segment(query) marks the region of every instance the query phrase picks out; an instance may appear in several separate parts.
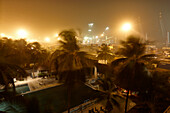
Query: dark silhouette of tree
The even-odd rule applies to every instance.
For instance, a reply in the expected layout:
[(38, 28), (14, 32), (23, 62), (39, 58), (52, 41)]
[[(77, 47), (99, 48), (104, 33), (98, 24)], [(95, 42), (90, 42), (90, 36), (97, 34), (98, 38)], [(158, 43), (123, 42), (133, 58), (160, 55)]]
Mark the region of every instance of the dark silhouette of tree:
[(107, 61), (110, 61), (108, 62), (113, 61), (114, 56), (113, 55), (113, 54), (109, 48), (106, 44), (102, 44), (100, 48), (102, 50), (97, 51), (98, 55), (98, 57), (97, 55), (98, 60), (104, 60), (107, 64)]
[(15, 88), (14, 79), (15, 78), (26, 77), (27, 75), (27, 74), (24, 69), (14, 64), (6, 63), (8, 62), (2, 62), (1, 60), (0, 65), (0, 79), (1, 77), (0, 82), (0, 84), (5, 85), (5, 90), (7, 93), (9, 85), (10, 84), (14, 85), (13, 86), (13, 91), (16, 92)]
[(143, 91), (148, 89), (149, 88), (148, 85), (150, 86), (151, 82), (151, 75), (147, 68), (146, 67), (145, 62), (146, 64), (148, 60), (151, 60), (154, 55), (152, 54), (145, 54), (145, 43), (142, 42), (140, 38), (133, 36), (129, 36), (126, 41), (121, 41), (121, 43), (122, 47), (120, 48), (119, 49), (117, 53), (118, 54), (122, 56), (123, 57), (112, 62), (112, 66), (114, 67), (119, 66), (119, 67), (115, 69), (119, 70), (117, 71), (118, 75), (116, 78), (117, 84), (121, 87), (127, 89), (127, 95), (125, 109), (125, 113), (127, 112), (127, 105), (129, 94), (129, 90), (131, 90), (135, 91), (135, 90), (139, 91)]
[(60, 44), (61, 44), (57, 54), (55, 60), (56, 58), (55, 65), (58, 72), (59, 78), (60, 81), (65, 83), (68, 87), (68, 112), (70, 112), (70, 103), (71, 93), (71, 89), (75, 83), (79, 82), (83, 82), (85, 81), (85, 77), (87, 74), (85, 70), (87, 70), (84, 68), (88, 68), (93, 66), (93, 64), (92, 60), (88, 59), (88, 55), (86, 52), (80, 51), (80, 48), (77, 43), (77, 38), (76, 40), (77, 35), (75, 31), (73, 30), (64, 30), (58, 35), (63, 38), (62, 39), (60, 42)]
[[(47, 66), (47, 62), (49, 62), (47, 60), (50, 54), (47, 50), (42, 48), (40, 44), (37, 42), (32, 42), (34, 43), (30, 43), (27, 45), (28, 51), (29, 56), (30, 54), (29, 58), (31, 58), (29, 60), (31, 65), (32, 62), (33, 66), (33, 75), (34, 77), (34, 73), (35, 67), (37, 67), (41, 65), (43, 65)], [(47, 68), (48, 70), (48, 67)]]
[(140, 101), (136, 104), (141, 105), (147, 105), (148, 109), (149, 108), (151, 113), (160, 112), (166, 111), (165, 110), (169, 105), (170, 91), (169, 93), (170, 87), (169, 81), (170, 75), (169, 76), (170, 72), (169, 70), (156, 69), (152, 71), (153, 76), (152, 79), (152, 87), (146, 92), (141, 92), (139, 95), (140, 98), (138, 100)]
[(0, 58), (0, 84), (5, 85), (5, 91), (9, 90), (8, 89), (9, 84), (12, 84), (13, 85), (13, 89), (15, 93), (15, 87), (14, 80), (12, 79), (16, 78), (25, 77), (27, 76), (27, 74), (24, 69), (20, 67), (20, 66), (15, 60), (13, 56), (17, 55), (15, 49), (17, 48), (15, 48), (13, 40), (5, 38), (1, 39), (0, 40), (0, 55), (1, 53)]
[(118, 98), (123, 99), (124, 99), (122, 95), (119, 93), (118, 89), (114, 83), (113, 85), (113, 81), (109, 78), (103, 77), (99, 77), (101, 78), (97, 80), (95, 84), (98, 84), (99, 86), (99, 92), (100, 92), (97, 98), (99, 102), (104, 105), (106, 110), (108, 111), (106, 112), (112, 112), (110, 111), (114, 110), (114, 106), (118, 107), (119, 109), (120, 107), (120, 105), (118, 101), (117, 100)]

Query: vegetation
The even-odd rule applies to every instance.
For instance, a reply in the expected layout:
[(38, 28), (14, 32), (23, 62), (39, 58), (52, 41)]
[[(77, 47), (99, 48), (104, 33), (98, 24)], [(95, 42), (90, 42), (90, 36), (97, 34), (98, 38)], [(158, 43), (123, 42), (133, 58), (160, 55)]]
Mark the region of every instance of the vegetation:
[[(7, 92), (9, 84), (11, 83), (13, 86), (14, 92), (15, 90), (14, 78), (20, 78), (27, 77), (28, 74), (26, 73), (25, 69), (31, 68), (30, 66), (32, 63), (35, 64), (39, 65), (43, 63), (49, 54), (47, 51), (41, 48), (39, 43), (37, 42), (27, 44), (27, 43), (24, 39), (14, 40), (6, 38), (2, 38), (1, 40), (0, 38), (0, 68), (0, 75), (1, 79), (0, 80), (0, 84), (5, 85), (5, 89)], [(33, 69), (35, 66), (34, 64)]]
[(105, 107), (106, 111), (110, 113), (111, 112), (115, 112), (113, 111), (115, 106), (119, 108), (120, 108), (120, 104), (117, 99), (120, 98), (120, 99), (124, 99), (122, 95), (119, 93), (118, 89), (111, 79), (110, 78), (102, 77), (96, 81), (96, 84), (100, 85), (99, 86), (100, 95), (96, 98), (98, 98), (98, 101), (100, 101), (102, 105), (103, 104)]
[(62, 39), (60, 42), (60, 49), (58, 50), (58, 54), (56, 57), (55, 64), (57, 72), (58, 70), (59, 79), (60, 81), (65, 83), (68, 87), (68, 112), (70, 112), (70, 107), (71, 89), (74, 84), (74, 83), (81, 82), (85, 82), (85, 77), (87, 74), (85, 69), (93, 66), (91, 61), (93, 60), (88, 59), (88, 55), (86, 52), (80, 51), (80, 47), (78, 46), (76, 37), (77, 35), (75, 31), (73, 30), (67, 30), (63, 31), (58, 35), (63, 38)]
[(102, 50), (97, 51), (98, 55), (98, 57), (97, 55), (98, 60), (104, 60), (107, 65), (107, 62), (109, 62), (113, 61), (114, 56), (110, 49), (106, 44), (102, 44), (100, 48)]
[[(0, 54), (1, 52), (0, 59), (0, 83), (1, 85), (5, 85), (5, 90), (7, 93), (9, 85), (10, 84), (12, 84), (14, 93), (15, 91), (15, 87), (14, 80), (12, 79), (16, 78), (25, 77), (27, 76), (27, 74), (23, 68), (21, 68), (25, 62), (21, 63), (23, 59), (24, 59), (22, 55), (20, 56), (16, 55), (20, 52), (19, 51), (17, 47), (21, 43), (17, 44), (19, 43), (16, 41), (12, 41), (11, 39), (3, 38), (5, 39), (0, 39)], [(19, 41), (23, 42), (25, 41), (21, 40)], [(21, 58), (20, 59), (18, 58), (17, 57), (17, 56)]]
[[(144, 91), (148, 90), (149, 87), (147, 86), (151, 86), (151, 75), (145, 65), (144, 61), (148, 61), (146, 60), (151, 59), (150, 57), (154, 55), (150, 54), (152, 55), (146, 55), (145, 52), (145, 43), (142, 42), (140, 38), (133, 36), (129, 36), (126, 41), (121, 41), (121, 43), (122, 47), (118, 50), (117, 54), (121, 55), (123, 57), (112, 62), (112, 66), (115, 67), (115, 64), (117, 64), (121, 67), (116, 68), (118, 69), (116, 80), (117, 82), (118, 80), (117, 85), (125, 89), (127, 89), (127, 97), (126, 101), (125, 112), (127, 112), (127, 105), (129, 94), (129, 90), (136, 91)], [(145, 81), (145, 85), (144, 83)]]
[[(72, 95), (76, 95), (77, 92), (73, 89), (81, 84), (86, 82), (86, 78), (91, 75), (90, 71), (95, 65), (100, 75), (96, 81), (99, 86), (97, 93), (100, 92), (97, 97), (105, 107), (108, 113), (113, 112), (115, 106), (119, 108), (121, 106), (117, 100), (117, 98), (122, 98), (121, 94), (118, 90), (118, 87), (122, 88), (127, 90), (125, 112), (127, 112), (127, 105), (130, 91), (138, 91), (139, 95), (135, 98), (135, 102), (140, 105), (141, 104), (149, 106), (151, 112), (159, 111), (158, 107), (160, 102), (169, 102), (169, 71), (158, 70), (151, 68), (150, 64), (155, 54), (145, 54), (146, 45), (139, 37), (133, 36), (129, 36), (126, 41), (121, 41), (121, 48), (119, 48), (116, 54), (121, 58), (115, 60), (109, 64), (100, 64), (95, 61), (90, 59), (89, 54), (85, 52), (80, 50), (80, 46), (77, 39), (78, 36), (75, 30), (63, 30), (59, 35), (61, 38), (60, 42), (60, 46), (50, 57), (50, 53), (46, 49), (42, 48), (38, 42), (28, 43), (23, 39), (18, 40), (14, 40), (6, 38), (0, 38), (0, 84), (4, 86), (6, 93), (10, 84), (12, 84), (14, 93), (15, 89), (14, 78), (21, 78), (27, 76), (25, 69), (32, 69), (33, 73), (37, 67), (43, 66), (47, 69), (51, 70), (51, 66), (54, 65), (56, 70), (57, 77), (59, 78), (59, 82), (64, 83), (64, 86), (67, 92), (67, 108), (70, 113), (71, 100)], [(113, 61), (114, 56), (106, 44), (102, 44), (99, 52), (98, 50), (98, 60)], [(40, 73), (39, 76), (43, 77), (49, 75), (44, 73)], [(48, 64), (48, 59), (51, 59), (50, 64)]]

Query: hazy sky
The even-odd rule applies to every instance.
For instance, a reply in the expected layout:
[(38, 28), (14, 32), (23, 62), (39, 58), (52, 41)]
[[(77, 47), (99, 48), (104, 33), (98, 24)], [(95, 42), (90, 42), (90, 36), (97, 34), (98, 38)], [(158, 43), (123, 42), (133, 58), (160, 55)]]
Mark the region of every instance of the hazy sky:
[[(133, 23), (137, 31), (143, 33), (148, 33), (149, 38), (155, 40), (166, 40), (161, 35), (161, 29), (159, 21), (159, 12), (162, 11), (163, 15), (164, 28), (170, 31), (170, 0), (0, 0), (0, 33), (3, 33), (11, 35), (15, 35), (18, 29), (26, 29), (29, 33), (31, 37), (41, 37), (52, 36), (56, 33), (64, 29), (75, 28), (81, 28), (84, 35), (87, 31), (89, 22), (94, 22), (96, 34), (101, 34), (107, 25), (110, 27), (110, 32), (115, 35), (123, 22), (129, 21)], [(139, 20), (140, 17), (140, 23)]]

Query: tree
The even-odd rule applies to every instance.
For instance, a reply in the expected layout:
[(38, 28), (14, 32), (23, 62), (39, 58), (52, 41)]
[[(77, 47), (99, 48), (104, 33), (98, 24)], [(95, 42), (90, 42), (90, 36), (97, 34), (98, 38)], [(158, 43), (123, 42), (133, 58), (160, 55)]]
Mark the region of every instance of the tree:
[(4, 38), (2, 39), (0, 39), (0, 55), (1, 53), (0, 58), (0, 84), (5, 85), (5, 91), (9, 90), (8, 89), (9, 84), (12, 83), (14, 92), (15, 92), (15, 86), (13, 78), (23, 77), (27, 76), (27, 75), (24, 69), (19, 66), (15, 61), (14, 57), (13, 56), (17, 55), (15, 50), (14, 41), (10, 39)]
[(15, 40), (13, 41), (14, 45), (14, 50), (15, 48), (14, 52), (15, 50), (15, 55), (13, 55), (13, 62), (18, 65), (22, 67), (23, 68), (25, 68), (27, 63), (29, 62), (29, 54), (27, 52), (28, 50), (27, 45), (27, 41), (26, 43), (25, 39), (18, 39), (20, 40)]
[(119, 82), (117, 84), (121, 87), (127, 89), (128, 92), (127, 93), (125, 109), (125, 113), (127, 112), (127, 105), (129, 94), (129, 90), (145, 91), (146, 90), (149, 88), (148, 85), (150, 86), (151, 84), (151, 75), (147, 68), (145, 63), (149, 60), (155, 55), (151, 54), (145, 54), (145, 43), (142, 42), (140, 38), (133, 36), (129, 36), (126, 41), (121, 41), (121, 43), (122, 47), (120, 48), (119, 49), (117, 53), (118, 54), (122, 56), (123, 57), (112, 62), (112, 66), (115, 67), (115, 65), (117, 65), (119, 66), (117, 70), (118, 70), (118, 75), (115, 79)]
[(150, 72), (153, 74), (152, 81), (152, 86), (147, 92), (143, 92), (139, 94), (139, 100), (138, 98), (139, 102), (136, 104), (143, 105), (148, 105), (146, 106), (150, 108), (151, 113), (159, 112), (163, 112), (169, 105), (170, 91), (169, 93), (170, 87), (169, 81), (170, 79), (170, 71), (168, 70), (160, 69), (158, 68)]
[(77, 35), (75, 31), (73, 30), (64, 30), (58, 35), (63, 38), (61, 39), (63, 40), (59, 41), (60, 43), (60, 47), (58, 51), (58, 54), (55, 59), (57, 60), (55, 62), (56, 66), (56, 70), (57, 70), (59, 75), (59, 79), (60, 81), (65, 83), (68, 87), (68, 112), (70, 112), (70, 103), (71, 93), (71, 89), (74, 84), (78, 82), (83, 82), (85, 81), (85, 77), (87, 74), (85, 69), (93, 66), (92, 60), (88, 59), (88, 55), (86, 52), (80, 51), (80, 48), (77, 43), (77, 38), (76, 40)]
[(30, 55), (29, 59), (31, 65), (32, 62), (33, 66), (33, 75), (34, 77), (34, 73), (35, 67), (37, 67), (41, 65), (47, 65), (47, 60), (50, 53), (45, 49), (44, 50), (38, 42), (32, 42), (34, 43), (29, 43), (27, 46), (28, 50), (28, 54)]
[(119, 109), (120, 107), (120, 105), (117, 99), (119, 98), (123, 99), (123, 96), (119, 93), (118, 89), (114, 83), (113, 85), (113, 82), (110, 78), (102, 77), (96, 81), (96, 84), (98, 84), (100, 89), (99, 88), (100, 93), (99, 93), (100, 95), (96, 98), (98, 98), (98, 102), (99, 101), (105, 106), (105, 110), (106, 108), (107, 112), (111, 113), (109, 112), (113, 112), (114, 106), (118, 107)]
[(27, 75), (27, 74), (24, 69), (14, 64), (11, 64), (4, 61), (1, 61), (0, 64), (0, 79), (1, 77), (0, 82), (0, 84), (5, 85), (5, 89), (6, 93), (8, 91), (8, 87), (11, 82), (12, 84), (14, 93), (15, 92), (17, 91), (15, 89), (14, 78), (26, 77)]
[(98, 60), (104, 60), (107, 65), (107, 61), (113, 61), (114, 56), (113, 55), (111, 51), (107, 45), (106, 44), (102, 44), (101, 46), (101, 50), (97, 51), (98, 55), (98, 57), (97, 55)]

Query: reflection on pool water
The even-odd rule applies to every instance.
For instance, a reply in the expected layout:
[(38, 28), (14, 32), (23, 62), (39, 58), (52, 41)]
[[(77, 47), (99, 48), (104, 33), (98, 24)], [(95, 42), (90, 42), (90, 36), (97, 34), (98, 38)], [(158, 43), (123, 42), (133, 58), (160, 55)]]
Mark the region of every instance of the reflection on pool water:
[(16, 92), (20, 94), (23, 93), (30, 91), (29, 86), (28, 88), (28, 84), (23, 84), (25, 85), (17, 86), (16, 88)]
[[(16, 93), (20, 94), (23, 93), (30, 91), (29, 86), (28, 88), (28, 84), (22, 84), (24, 85), (16, 86)], [(5, 90), (0, 89), (0, 92), (3, 92)], [(12, 87), (11, 89), (10, 87), (9, 91), (13, 91)]]

